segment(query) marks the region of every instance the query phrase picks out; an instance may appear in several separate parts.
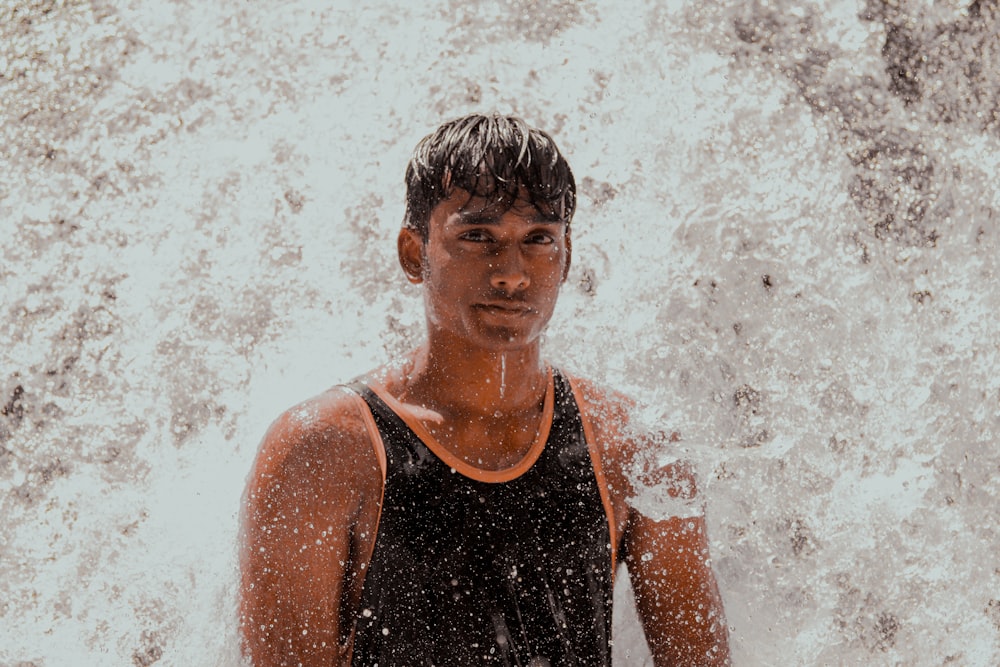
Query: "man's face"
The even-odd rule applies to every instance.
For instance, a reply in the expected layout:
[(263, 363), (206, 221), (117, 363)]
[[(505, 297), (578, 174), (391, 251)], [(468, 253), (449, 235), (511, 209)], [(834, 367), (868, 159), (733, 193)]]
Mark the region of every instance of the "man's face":
[[(427, 317), (432, 335), (437, 332), (459, 338), (476, 347), (499, 350), (519, 348), (537, 341), (551, 317), (570, 259), (570, 241), (566, 222), (548, 220), (528, 202), (518, 198), (513, 204), (491, 205), (490, 201), (456, 188), (449, 197), (438, 204), (430, 215), (426, 242), (420, 243), (413, 231), (402, 233), (412, 235), (406, 243), (401, 237), (400, 252), (404, 268), (415, 282), (424, 282)], [(412, 256), (418, 252), (420, 265), (416, 266)]]

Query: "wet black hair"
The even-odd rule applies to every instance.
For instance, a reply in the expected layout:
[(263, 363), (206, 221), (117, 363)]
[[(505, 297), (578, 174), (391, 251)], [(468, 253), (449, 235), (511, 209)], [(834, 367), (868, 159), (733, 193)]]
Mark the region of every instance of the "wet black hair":
[(445, 123), (417, 144), (406, 170), (406, 207), (403, 226), (417, 232), (426, 241), (430, 215), (434, 208), (457, 187), (490, 201), (489, 207), (499, 205), (506, 211), (519, 199), (527, 201), (548, 219), (570, 223), (576, 206), (576, 187), (571, 168), (549, 134), (531, 127), (524, 120), (513, 116), (471, 114)]

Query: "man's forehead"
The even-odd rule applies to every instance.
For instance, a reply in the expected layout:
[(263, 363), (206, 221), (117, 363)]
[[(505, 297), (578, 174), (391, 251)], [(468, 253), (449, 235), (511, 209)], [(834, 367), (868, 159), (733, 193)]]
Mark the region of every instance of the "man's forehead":
[(453, 193), (443, 202), (450, 204), (451, 214), (461, 223), (474, 223), (481, 224), (485, 222), (497, 221), (509, 211), (517, 215), (541, 223), (562, 224), (563, 222), (555, 212), (553, 207), (544, 202), (535, 203), (530, 200), (526, 191), (522, 190), (516, 198), (511, 197), (502, 192), (491, 195), (479, 195), (455, 188)]
[(456, 222), (470, 224), (497, 223), (506, 213), (511, 213), (534, 222), (545, 224), (563, 224), (561, 220), (546, 215), (531, 203), (520, 200), (512, 202), (474, 202), (469, 205), (461, 207), (455, 214)]

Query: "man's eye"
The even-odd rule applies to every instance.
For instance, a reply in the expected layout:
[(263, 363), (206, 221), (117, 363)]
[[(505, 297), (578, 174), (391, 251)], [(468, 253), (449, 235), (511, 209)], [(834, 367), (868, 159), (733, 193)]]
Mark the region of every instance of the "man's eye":
[(492, 236), (487, 232), (480, 230), (471, 230), (464, 233), (459, 237), (460, 239), (475, 242), (488, 242), (492, 240)]
[(555, 243), (555, 238), (551, 234), (543, 233), (531, 234), (527, 239), (527, 242), (533, 244), (541, 244), (545, 245)]

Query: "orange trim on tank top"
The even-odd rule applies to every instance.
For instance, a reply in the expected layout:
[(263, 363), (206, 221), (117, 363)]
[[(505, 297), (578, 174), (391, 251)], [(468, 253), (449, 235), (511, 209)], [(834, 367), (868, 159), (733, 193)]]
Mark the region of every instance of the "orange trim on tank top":
[[(387, 474), (387, 457), (383, 440), (375, 422), (371, 410), (363, 397), (352, 389), (347, 387), (348, 392), (361, 414), (381, 469), (382, 482), (377, 514), (363, 571), (360, 573), (361, 581), (361, 593), (359, 597), (359, 604), (364, 595), (364, 586), (368, 568), (374, 552), (381, 517), (384, 498)], [(352, 658), (354, 640), (356, 629), (356, 620), (352, 625), (350, 635), (346, 643), (338, 646), (339, 657), (347, 660), (348, 665)], [(356, 619), (357, 613), (353, 615)]]
[(358, 409), (361, 413), (368, 433), (371, 439), (372, 445), (378, 459), (382, 475), (383, 487), (387, 476), (387, 458), (384, 444), (382, 438), (370, 409), (362, 396), (351, 390), (352, 399), (358, 407)]
[(586, 440), (599, 490), (609, 524), (609, 530), (611, 542), (611, 563), (612, 581), (614, 580), (617, 562), (617, 553), (618, 539), (616, 522), (608, 484), (605, 477), (599, 451), (589, 416), (585, 408), (585, 404), (582, 394), (574, 381), (566, 376), (577, 404), (583, 427), (585, 440)]
[(548, 376), (540, 425), (534, 441), (524, 457), (512, 467), (496, 470), (487, 470), (481, 469), (459, 458), (440, 443), (419, 420), (380, 384), (372, 383), (370, 387), (410, 428), (425, 445), (444, 463), (454, 470), (469, 478), (485, 483), (498, 483), (512, 481), (527, 471), (539, 458), (549, 437), (554, 409), (554, 391), (552, 369), (547, 368)]

